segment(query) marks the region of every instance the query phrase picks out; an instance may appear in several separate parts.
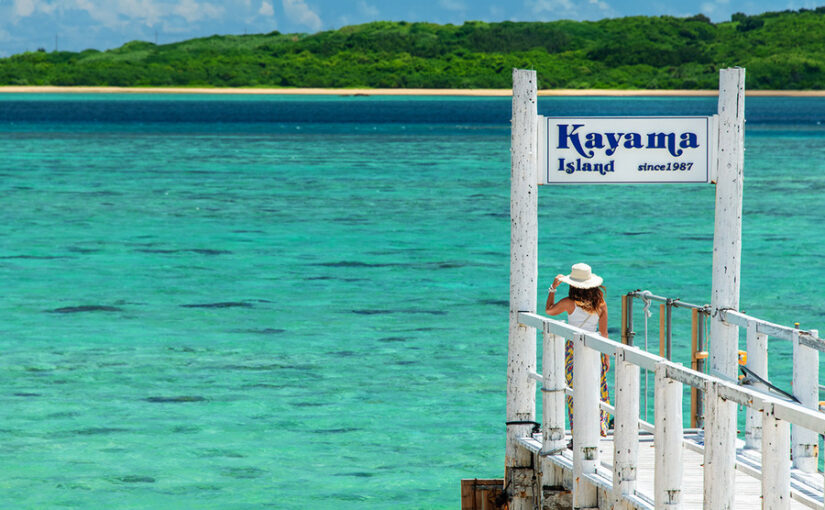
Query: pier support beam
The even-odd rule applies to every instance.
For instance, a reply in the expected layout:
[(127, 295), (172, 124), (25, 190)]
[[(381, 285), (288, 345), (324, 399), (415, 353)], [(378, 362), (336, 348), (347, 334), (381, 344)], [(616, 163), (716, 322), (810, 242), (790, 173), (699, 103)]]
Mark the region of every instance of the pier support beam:
[[(745, 69), (734, 68), (720, 70), (718, 109), (719, 120), (718, 167), (716, 194), (711, 307), (715, 314), (718, 309), (739, 309), (740, 285), (743, 175), (744, 157), (744, 133)], [(734, 485), (736, 422), (736, 406), (717, 397), (715, 387), (707, 400), (705, 464), (704, 475), (705, 509), (728, 510), (734, 508), (734, 491), (730, 490)], [(724, 323), (718, 317), (711, 321), (710, 374), (736, 382), (738, 361), (738, 327)]]
[(776, 418), (772, 404), (763, 410), (762, 417), (762, 435), (761, 439), (762, 455), (762, 493), (763, 503), (762, 508), (773, 510), (786, 510), (790, 509), (791, 466), (788, 454), (790, 447), (790, 423)]
[(682, 444), (683, 432), (682, 384), (667, 377), (667, 363), (658, 363), (655, 370), (655, 460), (654, 483), (654, 498), (656, 510), (680, 510), (682, 498), (683, 452)]
[[(768, 338), (766, 334), (757, 332), (756, 323), (752, 322), (748, 325), (747, 336), (747, 367), (758, 376), (768, 381)], [(746, 408), (745, 437), (745, 444), (747, 448), (760, 449), (762, 445), (762, 435), (763, 419), (760, 412), (750, 408)]]
[(582, 335), (577, 335), (574, 341), (573, 404), (573, 510), (598, 507), (598, 495), (596, 487), (590, 482), (585, 480), (585, 476), (596, 472), (599, 462), (600, 418), (599, 395), (600, 352), (586, 346)]
[(565, 429), (565, 391), (566, 387), (565, 374), (565, 338), (549, 333), (543, 333), (542, 369), (543, 380), (542, 395), (542, 409), (543, 413), (542, 426), (543, 441), (542, 460), (542, 486), (558, 487), (563, 485), (563, 478), (552, 462), (547, 459), (547, 455), (560, 455), (566, 446)]
[[(819, 409), (819, 351), (800, 344), (798, 334), (795, 330), (793, 338), (793, 393), (802, 406), (815, 410)], [(818, 461), (818, 434), (813, 431), (794, 425), (791, 434), (793, 461), (793, 466), (807, 473), (816, 473)], [(818, 336), (818, 330), (810, 330), (814, 336)]]
[[(519, 325), (518, 311), (536, 312), (538, 222), (537, 217), (537, 180), (536, 176), (537, 140), (537, 83), (535, 71), (513, 69), (512, 123), (511, 128), (511, 220), (509, 338), (507, 378), (507, 401), (506, 414), (507, 422), (535, 421), (535, 382), (527, 376), (536, 368), (536, 333), (534, 328)], [(525, 510), (532, 508), (533, 494), (519, 483), (522, 477), (516, 475), (525, 466), (530, 466), (532, 461), (531, 453), (517, 447), (517, 438), (529, 435), (532, 429), (531, 425), (509, 424), (507, 428), (505, 463), (507, 481), (512, 481), (510, 491), (512, 498), (510, 505), (511, 510)]]
[(632, 495), (636, 488), (638, 461), (639, 407), (640, 402), (639, 383), (639, 367), (626, 361), (624, 351), (617, 352), (615, 366), (615, 400), (614, 459), (615, 467), (613, 475), (614, 509), (629, 510), (633, 508), (623, 502), (622, 496)]

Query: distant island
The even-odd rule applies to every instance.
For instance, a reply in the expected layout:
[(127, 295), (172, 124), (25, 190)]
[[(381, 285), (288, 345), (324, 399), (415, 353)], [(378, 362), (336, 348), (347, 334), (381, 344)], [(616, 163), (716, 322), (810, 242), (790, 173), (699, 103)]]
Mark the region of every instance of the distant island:
[(690, 17), (630, 17), (588, 22), (467, 22), (460, 26), (399, 22), (375, 22), (312, 34), (268, 34), (215, 36), (162, 45), (136, 41), (108, 51), (48, 52), (42, 49), (0, 59), (0, 85), (33, 86), (188, 87), (242, 87), (484, 89), (508, 89), (511, 85), (511, 68), (535, 68), (542, 89), (716, 89), (720, 67), (746, 66), (748, 90), (825, 90), (825, 7), (771, 12), (756, 15), (734, 14), (729, 22), (713, 23), (704, 14)]

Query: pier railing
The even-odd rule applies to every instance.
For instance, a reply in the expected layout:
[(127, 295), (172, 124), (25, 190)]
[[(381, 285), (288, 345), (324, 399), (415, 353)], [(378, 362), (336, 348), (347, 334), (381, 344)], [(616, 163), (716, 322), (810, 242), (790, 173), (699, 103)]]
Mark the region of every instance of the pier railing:
[[(791, 424), (795, 432), (794, 466), (812, 473), (816, 472), (815, 446), (818, 434), (825, 434), (825, 415), (799, 402), (776, 396), (756, 387), (739, 385), (736, 381), (684, 367), (665, 358), (537, 314), (522, 312), (517, 315), (519, 323), (543, 332), (542, 374), (532, 373), (531, 377), (541, 382), (543, 406), (541, 449), (545, 476), (555, 476), (550, 464), (573, 469), (573, 508), (597, 506), (597, 490), (607, 491), (615, 501), (633, 508), (650, 508), (647, 498), (636, 493), (639, 429), (652, 430), (655, 440), (655, 476), (653, 500), (655, 508), (680, 508), (682, 499), (683, 385), (702, 390), (707, 411), (703, 443), (715, 445), (704, 449), (705, 469), (715, 464), (734, 465), (735, 459), (721, 458), (732, 448), (717, 443), (729, 437), (729, 420), (717, 419), (717, 411), (726, 406), (742, 405), (753, 413), (751, 421), (760, 423), (759, 445), (761, 450), (761, 472), (750, 471), (761, 476), (763, 508), (780, 509), (789, 508), (791, 493)], [(600, 408), (599, 390), (600, 352), (615, 359), (614, 454), (612, 481), (599, 472)], [(738, 312), (719, 310), (717, 319), (748, 328), (749, 333), (793, 339), (796, 349), (809, 349), (799, 356), (825, 350), (825, 343), (814, 330), (806, 332), (769, 323)], [(566, 448), (564, 354), (565, 339), (573, 341), (574, 351), (572, 466), (563, 454)], [(655, 373), (654, 424), (639, 423), (639, 372), (641, 368)], [(718, 499), (707, 491), (720, 490), (719, 485), (705, 483), (705, 501)], [(813, 508), (822, 508), (823, 501), (796, 497)], [(542, 479), (542, 485), (561, 485), (560, 480)], [(765, 340), (753, 350), (761, 350)], [(820, 477), (818, 486), (821, 492), (823, 481)], [(752, 433), (751, 444), (758, 435)]]
[[(825, 350), (825, 342), (818, 337), (818, 330), (802, 330), (773, 323), (737, 311), (722, 309), (717, 314), (720, 321), (746, 330), (746, 349), (740, 351), (741, 383), (783, 395), (811, 409), (819, 409), (819, 352)], [(637, 334), (633, 326), (633, 298), (642, 300), (647, 311), (653, 301), (659, 302), (659, 355), (672, 361), (672, 308), (685, 308), (691, 310), (691, 341), (690, 360), (691, 368), (700, 372), (706, 372), (705, 360), (708, 356), (705, 326), (712, 317), (710, 305), (698, 305), (677, 299), (660, 296), (647, 291), (637, 290), (622, 296), (622, 343), (632, 345)], [(772, 339), (793, 342), (793, 395), (783, 391), (768, 383), (768, 342)], [(816, 465), (816, 447), (817, 439), (812, 433), (795, 430), (792, 437), (794, 466), (806, 472), (813, 472)], [(746, 412), (744, 441), (747, 448), (759, 449), (761, 440), (761, 423), (759, 413), (748, 408)], [(702, 389), (691, 388), (690, 426), (702, 428), (704, 416)], [(642, 395), (648, 396), (647, 373)]]
[[(636, 290), (622, 296), (621, 307), (621, 336), (623, 344), (634, 345), (636, 334), (633, 318), (634, 298), (643, 301), (643, 314), (651, 315), (650, 310), (653, 301), (659, 302), (659, 355), (672, 361), (672, 335), (673, 327), (672, 312), (674, 308), (683, 308), (691, 310), (691, 347), (690, 364), (691, 368), (700, 372), (705, 372), (705, 361), (708, 357), (707, 346), (706, 329), (710, 316), (710, 305), (699, 305), (672, 298), (656, 295), (647, 290)], [(690, 423), (692, 427), (702, 427), (704, 418), (702, 390), (691, 388)], [(648, 374), (645, 370), (643, 411), (647, 417)], [(649, 352), (647, 316), (644, 316), (645, 330), (645, 350)]]

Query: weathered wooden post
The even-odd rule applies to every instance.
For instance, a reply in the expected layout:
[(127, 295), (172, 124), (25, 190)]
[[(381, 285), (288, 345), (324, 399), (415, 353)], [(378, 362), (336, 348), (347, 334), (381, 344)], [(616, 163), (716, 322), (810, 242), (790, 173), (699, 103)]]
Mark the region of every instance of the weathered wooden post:
[(622, 495), (633, 495), (636, 485), (638, 458), (639, 406), (640, 401), (639, 384), (639, 367), (625, 360), (625, 351), (619, 351), (616, 356), (615, 365), (615, 405), (614, 440), (614, 466), (613, 481), (615, 509), (633, 508), (620, 503)]
[(791, 465), (788, 455), (790, 448), (790, 424), (775, 417), (773, 405), (767, 405), (762, 413), (762, 435), (761, 439), (762, 459), (762, 488), (763, 508), (773, 510), (788, 510), (790, 506), (790, 469)]
[[(720, 308), (738, 310), (740, 285), (742, 194), (743, 190), (745, 71), (742, 67), (720, 70), (719, 97), (718, 101), (719, 131), (713, 259), (711, 307), (715, 315)], [(728, 510), (734, 508), (734, 484), (736, 417), (736, 405), (718, 397), (715, 388), (709, 388), (706, 400), (705, 455), (704, 484), (704, 508), (710, 510)], [(735, 381), (737, 376), (738, 356), (738, 328), (723, 322), (717, 317), (711, 323), (710, 369), (712, 374)]]
[(655, 450), (654, 493), (655, 510), (677, 510), (681, 508), (681, 490), (683, 470), (682, 460), (683, 456), (682, 446), (683, 436), (682, 384), (667, 377), (667, 363), (662, 362), (656, 365), (655, 374)]
[[(535, 71), (513, 69), (512, 123), (511, 128), (511, 220), (509, 337), (506, 422), (535, 421), (535, 382), (527, 376), (536, 368), (536, 336), (535, 329), (518, 324), (518, 311), (536, 312), (537, 266), (537, 181), (536, 176), (537, 154), (537, 87)], [(517, 439), (530, 434), (530, 425), (512, 424), (507, 426), (505, 462), (505, 477), (513, 498), (509, 508), (516, 510), (527, 509), (532, 506), (532, 485), (531, 453), (517, 447)]]
[(546, 332), (543, 335), (542, 364), (543, 385), (542, 390), (542, 436), (543, 442), (542, 457), (543, 461), (541, 485), (558, 488), (563, 485), (562, 471), (546, 458), (550, 454), (560, 454), (565, 447), (565, 391), (566, 387), (565, 374), (565, 338)]
[[(752, 321), (748, 324), (747, 335), (747, 367), (758, 376), (768, 380), (768, 344), (767, 335), (762, 333), (757, 333), (756, 323)], [(745, 434), (745, 444), (747, 448), (760, 449), (762, 445), (762, 438), (763, 417), (760, 412), (747, 406), (746, 411)]]
[[(819, 351), (799, 343), (799, 331), (794, 331), (793, 338), (793, 394), (803, 406), (811, 409), (818, 410), (819, 380)], [(808, 473), (815, 473), (817, 469), (818, 457), (817, 459), (818, 436), (816, 432), (794, 425), (791, 430), (791, 438), (794, 467)], [(818, 336), (818, 330), (810, 330), (814, 336)]]
[(584, 344), (584, 335), (576, 335), (574, 340), (573, 397), (573, 509), (598, 507), (598, 494), (595, 486), (583, 478), (589, 474), (595, 473), (599, 462), (600, 418), (599, 403), (600, 353)]

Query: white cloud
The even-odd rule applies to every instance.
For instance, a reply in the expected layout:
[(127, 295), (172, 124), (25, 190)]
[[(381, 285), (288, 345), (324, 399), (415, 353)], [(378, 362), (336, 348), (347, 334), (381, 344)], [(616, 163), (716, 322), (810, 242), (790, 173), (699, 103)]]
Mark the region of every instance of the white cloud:
[(590, 5), (592, 5), (603, 11), (608, 11), (611, 9), (609, 5), (605, 2), (600, 0), (588, 0)]
[(528, 2), (534, 14), (538, 14), (546, 12), (571, 11), (574, 7), (572, 1), (568, 0), (533, 0)]
[(265, 16), (270, 17), (274, 15), (274, 9), (272, 3), (264, 0), (261, 4), (258, 14)]
[(191, 23), (205, 19), (215, 19), (220, 18), (225, 10), (221, 7), (207, 2), (199, 3), (194, 0), (180, 0), (179, 3), (172, 8), (172, 13), (183, 17), (187, 22)]
[(439, 6), (447, 10), (454, 11), (465, 11), (466, 7), (465, 3), (461, 0), (439, 0)]
[(37, 7), (35, 0), (13, 0), (13, 15), (19, 18), (31, 16), (35, 11)]
[(318, 14), (311, 9), (303, 0), (282, 0), (283, 7), (288, 18), (294, 22), (308, 27), (313, 31), (319, 31), (322, 26), (322, 22)]
[[(613, 10), (609, 4), (603, 0), (588, 0), (589, 6), (597, 9), (582, 9), (571, 0), (527, 0), (526, 4), (533, 13), (546, 19), (557, 19), (565, 17), (573, 19), (591, 19), (595, 17), (609, 15), (613, 14)], [(582, 18), (583, 11), (586, 16)]]
[(162, 8), (157, 4), (155, 0), (116, 0), (110, 3), (98, 2), (98, 8), (105, 11), (107, 7), (113, 6), (116, 10), (117, 14), (133, 20), (139, 20), (145, 24), (150, 26), (159, 22), (164, 13)]
[(379, 17), (380, 13), (378, 9), (374, 6), (368, 3), (364, 0), (359, 0), (357, 3), (357, 8), (360, 14), (368, 18), (374, 19)]

